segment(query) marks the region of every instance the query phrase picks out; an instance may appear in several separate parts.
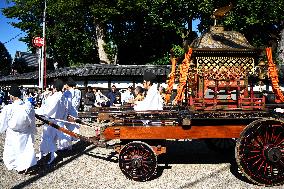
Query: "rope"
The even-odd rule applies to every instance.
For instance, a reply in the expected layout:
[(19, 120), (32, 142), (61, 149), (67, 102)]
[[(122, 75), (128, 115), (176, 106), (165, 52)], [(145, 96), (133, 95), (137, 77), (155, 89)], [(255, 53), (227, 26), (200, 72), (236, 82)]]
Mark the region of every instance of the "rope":
[(12, 38), (2, 44), (6, 44), (10, 42), (15, 39), (22, 34), (22, 32), (18, 34)]
[(171, 57), (172, 66), (171, 73), (169, 75), (169, 79), (167, 83), (167, 88), (165, 98), (166, 103), (167, 105), (170, 101), (171, 94), (173, 87), (175, 79), (176, 63), (176, 58)]
[(279, 84), (278, 71), (275, 64), (274, 63), (272, 57), (272, 48), (270, 47), (268, 48), (266, 48), (266, 54), (268, 62), (268, 73), (270, 80), (271, 78), (273, 92), (274, 92), (277, 98), (278, 102), (284, 102), (284, 96), (280, 88)]
[(183, 95), (185, 88), (186, 83), (188, 75), (189, 68), (191, 56), (192, 54), (192, 48), (189, 48), (188, 52), (185, 54), (185, 58), (182, 62), (180, 70), (180, 74), (179, 85), (177, 90), (177, 94), (174, 100), (174, 104), (176, 104), (180, 102), (183, 99), (184, 95)]

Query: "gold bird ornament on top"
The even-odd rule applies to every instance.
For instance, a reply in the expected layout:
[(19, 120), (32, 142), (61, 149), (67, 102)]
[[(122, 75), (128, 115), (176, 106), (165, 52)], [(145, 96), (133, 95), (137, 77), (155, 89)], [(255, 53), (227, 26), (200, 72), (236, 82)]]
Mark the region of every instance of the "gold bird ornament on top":
[(213, 13), (212, 17), (214, 20), (214, 27), (217, 23), (217, 20), (219, 20), (223, 18), (233, 7), (233, 5), (230, 1), (230, 4), (226, 6), (216, 9), (215, 10)]

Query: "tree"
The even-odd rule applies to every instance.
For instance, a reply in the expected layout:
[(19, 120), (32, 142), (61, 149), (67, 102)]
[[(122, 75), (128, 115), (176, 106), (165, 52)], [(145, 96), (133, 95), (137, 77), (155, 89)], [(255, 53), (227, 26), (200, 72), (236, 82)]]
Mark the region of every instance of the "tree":
[[(46, 20), (47, 28), (47, 51), (49, 56), (61, 66), (77, 65), (81, 63), (96, 63), (101, 55), (102, 50), (106, 52), (110, 61), (117, 59), (119, 64), (143, 64), (151, 62), (164, 62), (166, 56), (170, 49), (175, 45), (180, 45), (188, 40), (189, 44), (196, 35), (192, 32), (191, 25), (192, 19), (201, 19), (199, 27), (200, 32), (207, 32), (213, 21), (210, 17), (215, 9), (229, 4), (230, 0), (206, 0), (202, 1), (196, 0), (101, 0), (94, 1), (90, 0), (47, 0), (47, 16)], [(275, 44), (279, 37), (280, 32), (283, 27), (283, 0), (268, 1), (256, 0), (251, 1), (245, 0), (234, 0), (234, 7), (222, 21), (223, 25), (229, 30), (235, 30), (243, 33), (252, 44), (257, 47)], [(43, 0), (13, 0), (14, 6), (2, 10), (6, 16), (16, 18), (21, 21), (12, 25), (27, 32), (29, 35), (22, 39), (27, 42), (30, 48), (34, 50), (31, 44), (31, 38), (42, 33), (41, 29), (43, 6)]]
[[(96, 30), (98, 25), (102, 28), (104, 41), (106, 41), (105, 50), (111, 53), (117, 53), (118, 59), (120, 64), (144, 64), (161, 57), (171, 48), (172, 44), (179, 44), (185, 39), (181, 36), (187, 36), (185, 30), (186, 26), (190, 27), (191, 19), (193, 19), (196, 11), (197, 1), (186, 1), (182, 0), (170, 1), (154, 0), (156, 1), (144, 0), (137, 0), (131, 1), (125, 0), (111, 1), (99, 0), (95, 2), (90, 0), (86, 1), (80, 0), (47, 0), (48, 7), (47, 10), (47, 53), (62, 65), (67, 65), (79, 63), (91, 63), (96, 62), (98, 55), (98, 35), (96, 35)], [(43, 6), (42, 0), (14, 0), (14, 6), (4, 9), (4, 14), (10, 18), (17, 18), (21, 21), (12, 25), (26, 31), (29, 35), (21, 40), (27, 42), (29, 47), (34, 51), (31, 42), (32, 37), (41, 33), (41, 29)]]
[(7, 50), (3, 43), (0, 42), (0, 71), (1, 69), (0, 74), (3, 75), (7, 75), (9, 74), (11, 70), (11, 66), (12, 60), (11, 56)]
[(169, 0), (137, 0), (129, 1), (125, 0), (115, 1), (104, 1), (102, 0), (92, 6), (92, 10), (95, 17), (100, 23), (104, 25), (106, 29), (106, 34), (107, 42), (115, 43), (115, 46), (118, 50), (118, 58), (120, 64), (144, 64), (148, 62), (152, 62), (161, 58), (171, 49), (173, 44), (181, 44), (186, 37), (190, 36), (186, 30), (187, 27), (191, 32), (191, 23), (192, 19), (197, 18), (197, 1), (193, 1), (177, 0), (173, 1)]
[(96, 36), (96, 32), (94, 24), (94, 18), (91, 13), (90, 6), (94, 3), (93, 1), (73, 0), (50, 0), (48, 1), (47, 24), (48, 28), (47, 32), (47, 36), (49, 36), (49, 54), (54, 57), (55, 61), (62, 65), (75, 65), (79, 63), (99, 63)]
[(284, 28), (281, 32), (281, 39), (278, 46), (278, 55), (279, 61), (283, 62), (281, 63), (284, 64)]

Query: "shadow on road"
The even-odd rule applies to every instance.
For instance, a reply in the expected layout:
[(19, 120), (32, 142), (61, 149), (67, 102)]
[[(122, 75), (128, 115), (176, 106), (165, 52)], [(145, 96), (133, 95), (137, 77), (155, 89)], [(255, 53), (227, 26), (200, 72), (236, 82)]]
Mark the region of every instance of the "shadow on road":
[[(57, 152), (58, 156), (54, 161), (52, 164), (48, 165), (47, 163), (49, 159), (49, 155), (41, 159), (36, 166), (33, 167), (33, 171), (32, 172), (33, 176), (30, 178), (18, 184), (11, 188), (14, 189), (23, 188), (28, 186), (32, 183), (38, 180), (43, 177), (47, 176), (50, 172), (51, 173), (60, 168), (76, 159), (82, 155), (96, 148), (96, 146), (90, 146), (90, 143), (87, 143), (83, 141), (78, 142), (72, 146), (72, 150), (70, 151), (59, 151)], [(71, 157), (69, 159), (62, 161), (64, 160), (62, 159), (67, 157)]]
[[(192, 186), (198, 182), (202, 182), (205, 177), (210, 177), (214, 174), (230, 169), (231, 173), (238, 179), (251, 184), (249, 180), (241, 174), (236, 163), (234, 155), (234, 150), (231, 150), (226, 153), (219, 153), (211, 150), (207, 148), (206, 144), (201, 140), (194, 140), (190, 141), (166, 141), (167, 150), (166, 154), (158, 155), (158, 161), (157, 174), (150, 180), (153, 180), (160, 177), (165, 169), (171, 169), (170, 164), (212, 164), (229, 163), (228, 167), (222, 168), (197, 180), (193, 183), (189, 183), (183, 186), (186, 188)], [(58, 157), (55, 162), (51, 165), (47, 165), (48, 156), (39, 162), (35, 169), (35, 173), (32, 177), (27, 180), (22, 182), (12, 188), (23, 188), (54, 171), (75, 160), (82, 155), (86, 155), (114, 163), (118, 163), (117, 155), (114, 151), (110, 153), (106, 154), (95, 153), (91, 151), (97, 146), (93, 146), (88, 143), (80, 141), (73, 145), (72, 151), (64, 151), (58, 152)], [(68, 158), (67, 160), (63, 160), (64, 158)]]
[[(158, 164), (165, 164), (159, 167), (158, 165), (157, 174), (154, 179), (160, 177), (165, 169), (171, 169), (171, 165), (170, 167), (169, 164), (212, 164), (229, 163), (230, 165), (229, 169), (232, 174), (238, 179), (244, 182), (252, 184), (252, 182), (247, 179), (239, 170), (235, 158), (235, 153), (234, 149), (228, 151), (224, 153), (217, 152), (209, 149), (203, 140), (193, 140), (191, 141), (166, 141), (167, 149), (166, 154), (163, 154), (158, 157)], [(223, 170), (215, 170), (218, 172)], [(188, 187), (190, 186), (185, 186)]]
[(247, 177), (243, 176), (243, 175), (238, 166), (236, 161), (232, 161), (234, 162), (231, 162), (230, 171), (235, 177), (242, 181), (247, 183), (254, 184), (254, 183), (250, 181)]
[(116, 152), (111, 152), (111, 153), (106, 156), (108, 157), (103, 157), (107, 154), (98, 154), (100, 153), (95, 154), (90, 152), (89, 153), (85, 153), (86, 155), (99, 159), (107, 161), (114, 163), (118, 163), (117, 154)]

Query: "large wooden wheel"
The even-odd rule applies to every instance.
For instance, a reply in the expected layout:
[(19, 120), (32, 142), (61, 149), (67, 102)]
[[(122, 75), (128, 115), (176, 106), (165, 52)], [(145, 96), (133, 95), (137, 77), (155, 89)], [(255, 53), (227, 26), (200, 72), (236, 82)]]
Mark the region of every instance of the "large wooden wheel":
[(119, 157), (119, 164), (120, 168), (124, 175), (128, 176), (127, 177), (136, 181), (146, 181), (148, 180), (155, 174), (157, 166), (157, 157), (155, 153), (149, 145), (143, 142), (137, 141), (133, 141), (135, 142), (131, 142), (124, 146), (120, 152)]
[(272, 118), (268, 119), (259, 120), (255, 121), (250, 124), (244, 129), (239, 138), (236, 145), (236, 158), (239, 168), (248, 179), (259, 185), (272, 186), (284, 184), (284, 123), (282, 120), (278, 120)]

